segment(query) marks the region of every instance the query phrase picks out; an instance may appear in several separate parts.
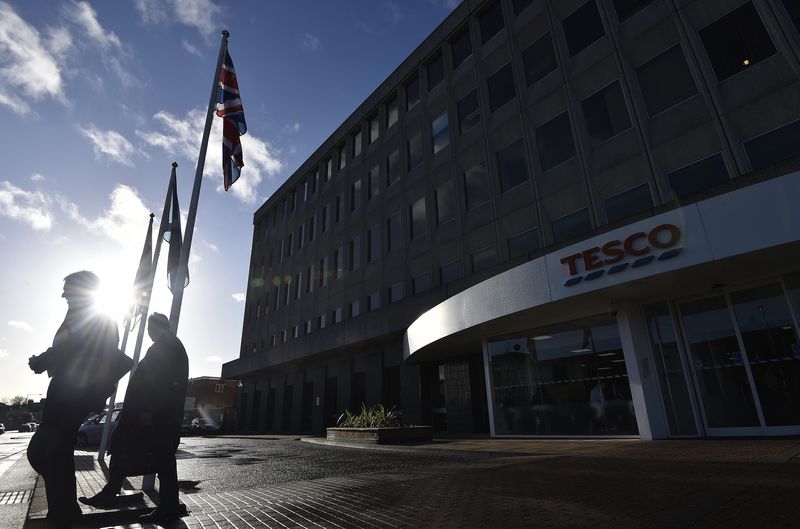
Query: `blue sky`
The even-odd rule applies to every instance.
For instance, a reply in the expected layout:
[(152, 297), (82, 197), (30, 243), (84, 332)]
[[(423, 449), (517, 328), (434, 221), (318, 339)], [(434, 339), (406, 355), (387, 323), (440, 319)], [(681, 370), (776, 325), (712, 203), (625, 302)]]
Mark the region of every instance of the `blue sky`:
[[(245, 165), (242, 176), (227, 194), (221, 190), (220, 146), (221, 124), (216, 120), (209, 149), (190, 262), (191, 285), (186, 290), (179, 332), (190, 356), (190, 376), (219, 375), (222, 362), (238, 357), (254, 211), (457, 5), (457, 0), (280, 0), (215, 2), (211, 0), (152, 0), (106, 1), (0, 0), (0, 141), (5, 155), (0, 177), (0, 398), (46, 392), (47, 378), (29, 371), (26, 358), (47, 349), (67, 307), (60, 297), (63, 276), (82, 268), (97, 271), (117, 316), (122, 316), (123, 294), (132, 283), (150, 211), (160, 216), (172, 161), (177, 161), (180, 208), (187, 211), (201, 131), (222, 29), (230, 29), (230, 52), (237, 71), (249, 132), (242, 140)], [(170, 298), (166, 285), (166, 244), (150, 308), (168, 314)]]

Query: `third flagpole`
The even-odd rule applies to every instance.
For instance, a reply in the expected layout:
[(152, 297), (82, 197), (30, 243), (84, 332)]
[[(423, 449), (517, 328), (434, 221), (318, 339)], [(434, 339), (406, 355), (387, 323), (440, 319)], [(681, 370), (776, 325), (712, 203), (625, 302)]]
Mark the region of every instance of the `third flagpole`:
[(185, 282), (188, 271), (188, 264), (200, 192), (209, 137), (214, 115), (214, 110), (217, 100), (217, 93), (220, 77), (220, 73), (226, 50), (229, 34), (228, 30), (223, 30), (220, 48), (215, 70), (202, 139), (197, 165), (193, 189), (188, 214), (180, 259), (176, 277), (170, 316), (170, 322), (171, 330), (176, 333), (180, 316)]

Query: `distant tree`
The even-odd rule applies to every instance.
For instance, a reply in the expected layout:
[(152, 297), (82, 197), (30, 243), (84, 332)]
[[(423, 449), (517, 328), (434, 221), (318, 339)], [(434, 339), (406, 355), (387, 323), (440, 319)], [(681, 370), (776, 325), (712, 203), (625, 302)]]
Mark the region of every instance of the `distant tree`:
[(27, 404), (26, 396), (15, 396), (10, 398), (5, 398), (1, 401), (11, 406), (23, 405)]

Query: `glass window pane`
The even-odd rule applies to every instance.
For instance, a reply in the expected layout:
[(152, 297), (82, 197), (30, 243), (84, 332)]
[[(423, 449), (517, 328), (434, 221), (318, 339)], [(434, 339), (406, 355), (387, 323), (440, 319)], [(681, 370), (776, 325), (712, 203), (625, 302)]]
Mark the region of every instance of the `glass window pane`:
[(582, 106), (590, 142), (594, 145), (611, 138), (629, 128), (631, 124), (627, 107), (621, 89), (619, 81), (615, 82), (599, 91), (583, 101)]
[(522, 57), (526, 79), (526, 83), (529, 87), (557, 68), (557, 62), (552, 42), (551, 35), (548, 33), (522, 51)]
[(435, 118), (431, 124), (433, 153), (437, 153), (449, 145), (450, 142), (448, 120), (448, 113), (444, 112)]
[(426, 228), (425, 197), (421, 197), (413, 203), (410, 207), (411, 218), (410, 237), (412, 240), (425, 234)]
[(496, 1), (479, 15), (479, 21), (481, 37), (481, 43), (484, 44), (504, 28), (504, 24), (501, 3), (500, 1)]
[(516, 93), (512, 68), (510, 62), (493, 74), (487, 79), (490, 103), (490, 110), (493, 112), (515, 97)]
[(423, 159), (422, 140), (422, 135), (421, 131), (417, 131), (407, 142), (408, 163), (409, 171), (411, 170), (421, 163)]
[(427, 70), (428, 90), (429, 92), (434, 89), (437, 85), (443, 81), (444, 77), (442, 54), (440, 54), (427, 64)]
[(395, 284), (390, 287), (388, 292), (389, 296), (388, 302), (393, 303), (403, 299), (404, 295), (404, 286), (402, 282), (400, 282)]
[(508, 239), (509, 253), (509, 257), (512, 258), (532, 253), (540, 248), (540, 242), (538, 233), (538, 229), (534, 228), (513, 236)]
[(398, 248), (402, 247), (402, 225), (400, 212), (397, 212), (388, 219), (387, 220), (387, 251), (390, 252)]
[(623, 22), (654, 2), (654, 0), (612, 0), (618, 17), (621, 22)]
[(362, 132), (358, 130), (353, 136), (353, 157), (356, 157), (360, 155), (362, 147)]
[(800, 371), (800, 345), (784, 291), (778, 283), (732, 293), (731, 300), (767, 426), (783, 426), (800, 424)]
[(753, 4), (750, 2), (731, 12), (704, 28), (699, 33), (718, 79), (722, 81), (736, 74), (775, 54), (776, 50)]
[(368, 171), (368, 184), (369, 186), (368, 195), (370, 199), (375, 197), (379, 195), (380, 185), (379, 166), (377, 165)]
[(575, 156), (576, 152), (568, 113), (564, 112), (536, 129), (536, 137), (542, 170), (547, 170), (552, 168), (566, 160)]
[(489, 268), (497, 264), (498, 260), (496, 246), (492, 245), (492, 246), (471, 254), (472, 270), (473, 273)]
[(452, 181), (447, 181), (435, 190), (436, 209), (437, 217), (437, 226), (455, 218), (455, 204), (454, 187)]
[(615, 321), (610, 318), (588, 323), (574, 322), (557, 329), (532, 330), (514, 337), (489, 341), (488, 346), (491, 386), (494, 404), (495, 430), (499, 435), (635, 435), (638, 430), (622, 348)]
[(595, 0), (590, 0), (567, 17), (563, 22), (564, 31), (570, 55), (574, 56), (581, 51), (602, 37), (605, 33), (602, 21)]
[(445, 284), (455, 280), (461, 277), (462, 273), (461, 264), (461, 260), (455, 260), (451, 262), (441, 266), (440, 269), (440, 283)]
[(467, 211), (474, 208), (489, 201), (490, 197), (490, 189), (488, 173), (485, 162), (480, 162), (467, 170), (464, 174), (464, 183)]
[(781, 161), (800, 155), (798, 148), (800, 144), (800, 121), (795, 121), (778, 129), (751, 139), (744, 142), (744, 147), (754, 171), (759, 170)]
[(451, 42), (451, 50), (453, 65), (453, 69), (457, 68), (460, 65), (470, 56), (472, 55), (472, 48), (469, 30), (469, 27), (465, 27)]
[(399, 116), (397, 97), (395, 96), (390, 100), (386, 103), (387, 123), (387, 129), (397, 123)]
[(415, 75), (412, 79), (407, 82), (405, 86), (406, 100), (406, 109), (409, 110), (413, 109), (420, 101), (420, 97), (419, 80)]
[(515, 16), (519, 15), (522, 11), (533, 3), (533, 0), (512, 0), (512, 4), (513, 10)]
[(553, 220), (551, 224), (554, 240), (557, 243), (574, 238), (592, 230), (592, 224), (588, 208), (574, 212), (558, 219)]
[(788, 14), (790, 19), (794, 25), (796, 29), (800, 32), (800, 3), (795, 0), (782, 0), (785, 8)]
[(699, 93), (680, 47), (677, 45), (639, 67), (636, 71), (638, 80), (649, 115), (653, 116)]
[(374, 114), (369, 120), (369, 144), (374, 143), (379, 137), (379, 129), (380, 131), (378, 116)]
[(459, 121), (459, 129), (461, 134), (462, 134), (480, 122), (480, 114), (478, 100), (476, 91), (474, 90), (458, 101), (457, 106)]
[(605, 199), (604, 203), (608, 222), (613, 223), (647, 210), (653, 208), (653, 199), (649, 184), (646, 183)]
[(526, 154), (522, 138), (497, 153), (500, 177), (501, 191), (505, 192), (527, 181), (529, 177), (527, 167)]
[(413, 293), (416, 294), (427, 290), (431, 288), (432, 286), (431, 274), (428, 272), (416, 275), (412, 279), (412, 285)]
[(671, 189), (674, 198), (681, 198), (729, 181), (728, 172), (721, 154), (716, 154), (712, 156), (667, 174), (667, 180)]
[[(400, 166), (399, 149), (395, 149), (395, 150), (391, 152), (387, 158), (387, 176), (386, 174), (387, 186), (388, 186), (400, 180)], [(421, 137), (420, 142), (421, 144)]]

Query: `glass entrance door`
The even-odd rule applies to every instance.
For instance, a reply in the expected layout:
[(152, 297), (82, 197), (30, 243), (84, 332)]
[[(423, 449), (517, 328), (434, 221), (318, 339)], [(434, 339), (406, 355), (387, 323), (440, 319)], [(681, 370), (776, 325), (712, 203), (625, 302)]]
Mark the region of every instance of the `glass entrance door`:
[(679, 303), (678, 308), (683, 328), (687, 354), (700, 400), (706, 429), (710, 435), (772, 435), (800, 433), (800, 353), (796, 322), (782, 285), (775, 283), (706, 298)]

